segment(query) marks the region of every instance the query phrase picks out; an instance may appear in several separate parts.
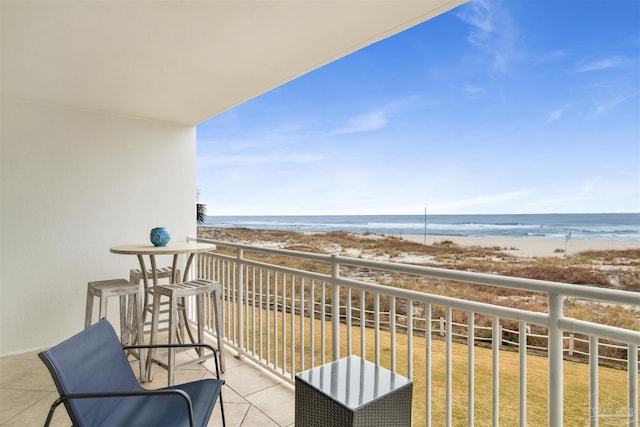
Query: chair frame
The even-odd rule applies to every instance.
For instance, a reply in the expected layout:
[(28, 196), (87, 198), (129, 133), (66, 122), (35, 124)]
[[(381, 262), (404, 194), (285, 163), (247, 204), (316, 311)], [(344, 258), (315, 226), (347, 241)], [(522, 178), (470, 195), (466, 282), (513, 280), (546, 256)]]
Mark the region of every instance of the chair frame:
[[(180, 397), (185, 400), (190, 427), (194, 427), (193, 405), (190, 396), (185, 391), (177, 389), (159, 389), (155, 390), (107, 392), (72, 393), (60, 395), (52, 404), (45, 422), (44, 427), (49, 427), (55, 411), (59, 405), (73, 399), (126, 397), (137, 396), (164, 395), (175, 395)], [(216, 377), (219, 381), (218, 350), (209, 344), (199, 343), (191, 344), (167, 344), (131, 345), (122, 347), (123, 351), (137, 349), (176, 348), (192, 348), (196, 347), (207, 348), (213, 352), (216, 371)], [(218, 395), (223, 426), (226, 426), (223, 404), (222, 393)], [(44, 352), (39, 355), (45, 364), (49, 368), (49, 361), (47, 357), (43, 355)], [(69, 414), (73, 421), (74, 416)]]

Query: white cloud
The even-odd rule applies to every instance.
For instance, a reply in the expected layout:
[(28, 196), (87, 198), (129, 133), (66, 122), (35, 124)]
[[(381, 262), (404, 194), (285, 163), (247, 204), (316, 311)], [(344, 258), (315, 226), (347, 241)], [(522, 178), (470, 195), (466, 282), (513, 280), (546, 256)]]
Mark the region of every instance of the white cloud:
[(614, 108), (639, 95), (639, 92), (624, 96), (620, 96), (604, 101), (586, 101), (579, 103), (571, 103), (562, 107), (548, 111), (544, 123), (548, 124), (563, 118), (568, 112), (578, 112), (576, 109), (580, 110), (581, 116), (589, 119), (593, 119), (602, 114)]
[(581, 73), (601, 70), (618, 67), (623, 65), (627, 62), (625, 58), (618, 56), (615, 57), (607, 58), (592, 61), (584, 64), (578, 67), (577, 72)]
[(518, 37), (518, 33), (512, 22), (511, 18), (507, 12), (499, 3), (488, 0), (475, 0), (468, 5), (470, 6), (457, 15), (462, 21), (468, 24), (472, 27), (467, 38), (470, 43), (492, 56), (494, 69), (501, 71), (505, 70), (510, 62), (512, 62), (516, 53), (516, 44)]
[(470, 85), (466, 85), (463, 89), (467, 94), (467, 99), (477, 99), (479, 98), (486, 93), (486, 89), (484, 87), (468, 84)]
[(376, 111), (358, 115), (348, 120), (345, 125), (330, 132), (331, 135), (341, 135), (365, 132), (370, 132), (378, 130), (384, 127), (388, 122), (388, 113), (381, 111)]
[(378, 131), (383, 128), (389, 123), (392, 116), (406, 109), (414, 108), (421, 99), (420, 95), (412, 95), (394, 101), (368, 112), (358, 114), (346, 120), (344, 125), (329, 132), (329, 136), (352, 134), (357, 133)]
[(574, 107), (572, 104), (568, 104), (559, 108), (548, 111), (547, 116), (547, 117), (544, 123), (547, 124), (555, 121), (560, 119), (564, 116), (566, 112)]
[(596, 187), (595, 182), (594, 180), (587, 180), (579, 190), (577, 193), (579, 195), (586, 195), (592, 193)]
[(638, 95), (636, 94), (626, 96), (618, 97), (614, 99), (607, 102), (600, 103), (595, 106), (595, 110), (594, 115), (597, 116), (623, 103), (629, 99)]
[(557, 109), (549, 112), (546, 120), (545, 123), (550, 123), (557, 120), (561, 118), (563, 111), (563, 109)]

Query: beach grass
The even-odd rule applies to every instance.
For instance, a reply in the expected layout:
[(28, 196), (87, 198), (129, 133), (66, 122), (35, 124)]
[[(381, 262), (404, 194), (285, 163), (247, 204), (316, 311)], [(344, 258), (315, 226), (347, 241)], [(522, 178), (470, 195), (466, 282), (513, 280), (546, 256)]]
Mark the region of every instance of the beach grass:
[[(366, 259), (392, 261), (443, 268), (590, 286), (636, 291), (640, 291), (640, 248), (634, 249), (580, 252), (570, 256), (556, 257), (524, 258), (511, 255), (510, 249), (500, 246), (462, 246), (446, 239), (431, 245), (427, 245), (390, 236), (341, 232), (319, 233), (306, 233), (283, 231), (216, 228), (199, 228), (200, 237), (259, 246), (267, 244), (272, 247), (276, 244), (282, 249), (325, 254), (335, 254)], [(501, 305), (533, 311), (546, 312), (548, 304), (544, 295), (516, 290), (399, 275), (384, 275), (371, 272), (366, 280), (386, 285), (422, 292), (494, 304), (498, 301)], [(582, 320), (596, 320), (608, 325), (640, 330), (640, 315), (636, 308), (605, 304), (589, 304), (568, 300), (566, 315)], [(326, 263), (281, 256), (260, 254), (246, 251), (245, 258), (323, 274), (330, 274), (330, 266)], [(351, 272), (357, 270), (346, 267), (339, 274), (343, 277), (350, 277)], [(457, 315), (454, 321), (465, 322), (464, 313)], [(234, 254), (233, 250), (220, 248), (221, 253)], [(480, 325), (486, 325), (488, 321), (481, 321)]]

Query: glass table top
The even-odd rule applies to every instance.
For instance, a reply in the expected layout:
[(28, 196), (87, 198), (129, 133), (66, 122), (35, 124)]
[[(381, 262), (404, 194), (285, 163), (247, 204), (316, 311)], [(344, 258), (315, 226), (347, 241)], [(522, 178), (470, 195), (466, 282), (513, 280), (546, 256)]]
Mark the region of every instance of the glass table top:
[(300, 380), (352, 410), (359, 408), (411, 383), (409, 379), (355, 356), (349, 357), (314, 368), (297, 374), (296, 378)]

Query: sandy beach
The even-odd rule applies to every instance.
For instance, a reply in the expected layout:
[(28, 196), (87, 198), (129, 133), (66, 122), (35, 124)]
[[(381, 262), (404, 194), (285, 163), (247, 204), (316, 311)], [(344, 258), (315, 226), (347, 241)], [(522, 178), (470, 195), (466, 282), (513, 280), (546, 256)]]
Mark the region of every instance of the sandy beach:
[(415, 235), (402, 235), (401, 238), (412, 241), (429, 245), (445, 241), (451, 241), (461, 246), (499, 247), (503, 248), (505, 252), (513, 255), (527, 258), (572, 255), (579, 252), (590, 250), (611, 250), (640, 249), (640, 242), (620, 241), (580, 240), (574, 240), (523, 238), (495, 237), (479, 237)]

